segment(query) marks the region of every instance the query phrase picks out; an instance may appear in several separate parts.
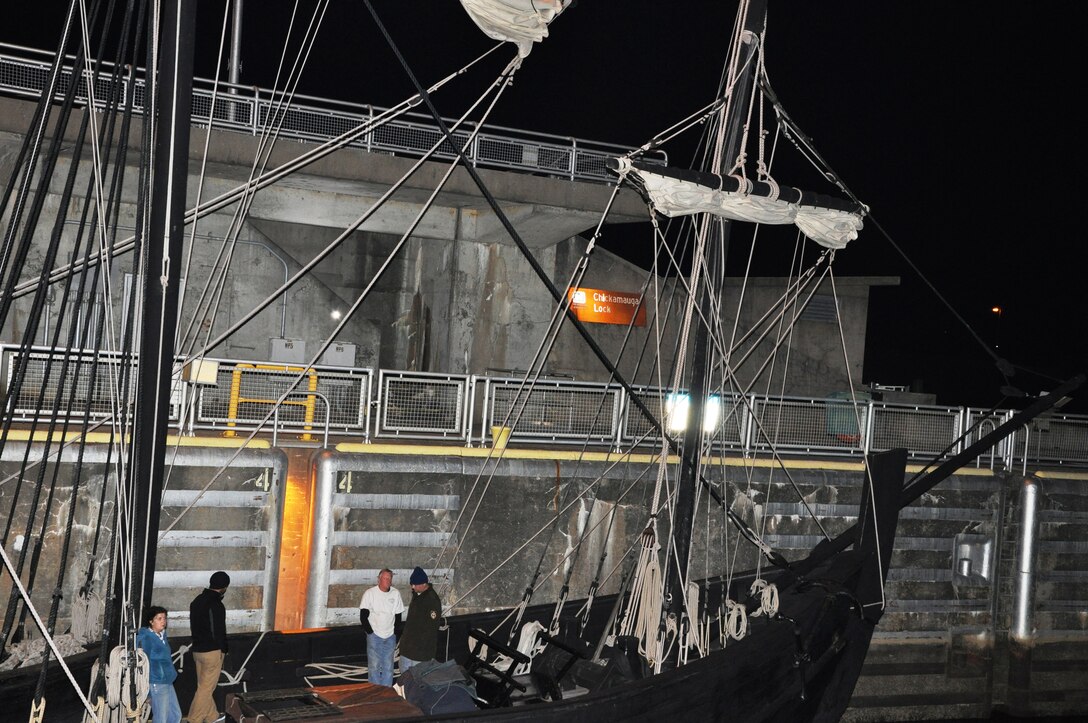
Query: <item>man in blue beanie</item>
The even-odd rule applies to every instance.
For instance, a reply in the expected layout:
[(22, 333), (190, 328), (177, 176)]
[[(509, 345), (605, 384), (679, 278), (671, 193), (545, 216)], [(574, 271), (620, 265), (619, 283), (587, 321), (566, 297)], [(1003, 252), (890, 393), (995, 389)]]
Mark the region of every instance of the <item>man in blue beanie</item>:
[(400, 670), (401, 674), (413, 666), (421, 662), (435, 659), (438, 645), (438, 633), (442, 620), (442, 606), (439, 597), (430, 584), (426, 572), (420, 567), (415, 567), (410, 577), (412, 598), (408, 608), (404, 631), (400, 641)]

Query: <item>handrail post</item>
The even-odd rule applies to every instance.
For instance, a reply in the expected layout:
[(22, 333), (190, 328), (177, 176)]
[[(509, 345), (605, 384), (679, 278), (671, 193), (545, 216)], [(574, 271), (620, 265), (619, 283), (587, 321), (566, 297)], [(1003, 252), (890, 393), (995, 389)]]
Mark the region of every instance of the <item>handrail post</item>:
[(368, 110), (368, 126), (369, 130), (366, 134), (366, 148), (367, 152), (372, 152), (374, 130), (373, 126), (374, 122), (374, 108), (368, 104), (367, 108)]
[(622, 439), (625, 431), (628, 412), (628, 403), (626, 390), (621, 386), (617, 388), (617, 396), (618, 412), (616, 418), (615, 432), (613, 442), (613, 449), (616, 454), (620, 454), (622, 450)]
[(304, 441), (311, 441), (312, 437), (309, 433), (312, 429), (314, 413), (314, 394), (317, 390), (317, 372), (311, 367), (308, 372), (308, 392), (304, 406), (304, 427), (305, 433), (300, 437)]
[(466, 448), (472, 448), (473, 420), (475, 408), (476, 387), (477, 375), (470, 375), (467, 387), (467, 397), (465, 408)]
[(872, 439), (874, 435), (875, 421), (875, 402), (870, 399), (866, 405), (866, 418), (864, 428), (862, 444), (862, 455), (865, 459), (871, 451)]
[(260, 88), (254, 85), (253, 110), (250, 123), (252, 135), (257, 137), (259, 130), (260, 120), (260, 110), (261, 106), (260, 95)]
[(237, 436), (237, 432), (233, 429), (236, 425), (240, 396), (240, 392), (242, 373), (242, 369), (246, 367), (254, 369), (253, 365), (245, 364), (238, 364), (233, 368), (232, 375), (231, 388), (229, 393), (227, 430), (223, 434), (224, 437), (233, 437)]
[(1031, 423), (1023, 425), (1022, 429), (1024, 440), (1022, 462), (1022, 474), (1026, 474), (1026, 470), (1028, 462), (1030, 438)]
[(373, 382), (373, 369), (367, 371), (366, 380), (366, 387), (362, 397), (362, 402), (364, 406), (364, 443), (369, 445), (370, 441), (371, 400), (370, 399)]
[(748, 457), (752, 454), (752, 444), (753, 430), (756, 426), (757, 414), (757, 398), (754, 392), (749, 397), (749, 403), (746, 407), (745, 412), (745, 421), (741, 443), (743, 456)]

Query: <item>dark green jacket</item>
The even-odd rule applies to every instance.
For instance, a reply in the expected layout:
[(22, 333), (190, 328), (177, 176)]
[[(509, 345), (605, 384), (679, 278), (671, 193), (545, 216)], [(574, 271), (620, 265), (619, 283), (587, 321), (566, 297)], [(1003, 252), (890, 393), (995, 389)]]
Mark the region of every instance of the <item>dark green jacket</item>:
[(409, 605), (404, 630), (399, 642), (400, 655), (415, 661), (430, 660), (436, 657), (438, 641), (438, 630), (442, 620), (442, 607), (439, 597), (432, 586), (420, 594), (412, 593), (412, 599)]

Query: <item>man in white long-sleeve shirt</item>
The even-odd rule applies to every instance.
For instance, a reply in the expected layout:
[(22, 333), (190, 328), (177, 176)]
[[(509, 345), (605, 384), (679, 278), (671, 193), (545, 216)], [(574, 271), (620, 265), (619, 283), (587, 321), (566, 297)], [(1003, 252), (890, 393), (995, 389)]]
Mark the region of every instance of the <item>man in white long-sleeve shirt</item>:
[(377, 586), (371, 587), (364, 592), (360, 604), (360, 622), (367, 634), (367, 661), (369, 682), (380, 685), (391, 686), (393, 682), (393, 659), (397, 638), (403, 625), (402, 615), (405, 609), (400, 593), (392, 585), (393, 572), (388, 569), (382, 569), (379, 574)]

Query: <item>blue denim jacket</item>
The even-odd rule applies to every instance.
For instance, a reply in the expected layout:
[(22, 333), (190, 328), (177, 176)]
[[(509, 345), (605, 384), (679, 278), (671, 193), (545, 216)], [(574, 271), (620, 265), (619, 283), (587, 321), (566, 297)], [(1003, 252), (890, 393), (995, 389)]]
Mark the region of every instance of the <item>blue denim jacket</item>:
[(146, 652), (149, 662), (149, 682), (153, 684), (164, 683), (172, 683), (177, 677), (177, 672), (173, 665), (169, 643), (165, 639), (165, 630), (163, 640), (149, 628), (143, 626), (138, 632), (137, 639), (138, 645)]

